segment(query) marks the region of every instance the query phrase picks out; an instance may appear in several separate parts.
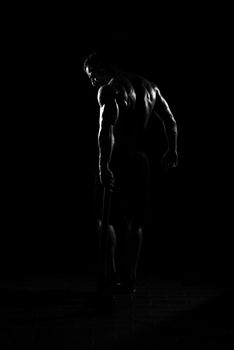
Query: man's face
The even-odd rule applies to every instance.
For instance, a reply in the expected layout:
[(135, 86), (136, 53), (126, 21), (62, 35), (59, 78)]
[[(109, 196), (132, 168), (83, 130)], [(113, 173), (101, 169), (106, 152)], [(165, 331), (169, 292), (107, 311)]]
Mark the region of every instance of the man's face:
[(91, 82), (94, 87), (99, 87), (106, 83), (107, 81), (107, 75), (105, 69), (100, 67), (101, 68), (94, 68), (87, 66), (86, 68), (86, 72)]

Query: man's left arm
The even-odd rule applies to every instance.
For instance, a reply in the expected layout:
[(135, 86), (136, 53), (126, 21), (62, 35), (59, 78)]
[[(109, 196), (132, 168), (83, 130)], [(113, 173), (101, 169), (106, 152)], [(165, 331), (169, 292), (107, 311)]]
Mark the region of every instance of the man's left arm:
[(163, 124), (164, 130), (167, 140), (168, 148), (166, 152), (163, 156), (162, 164), (164, 168), (164, 170), (168, 170), (168, 168), (175, 167), (178, 165), (177, 141), (178, 135), (177, 123), (170, 109), (168, 104), (161, 94), (161, 93), (158, 88), (157, 90), (156, 105), (155, 112)]

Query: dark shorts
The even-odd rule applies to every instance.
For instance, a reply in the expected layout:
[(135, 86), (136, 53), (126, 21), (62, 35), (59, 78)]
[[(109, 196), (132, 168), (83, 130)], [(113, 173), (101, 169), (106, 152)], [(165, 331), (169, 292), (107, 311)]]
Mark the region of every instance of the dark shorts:
[[(134, 152), (113, 151), (110, 167), (114, 175), (115, 183), (114, 191), (111, 195), (110, 220), (110, 224), (114, 225), (119, 224), (120, 220), (128, 220), (139, 226), (143, 225), (147, 217), (147, 213), (149, 209), (149, 163), (148, 158), (144, 152)], [(97, 175), (96, 179), (95, 190), (95, 214), (97, 218), (101, 218), (102, 210), (103, 189)]]

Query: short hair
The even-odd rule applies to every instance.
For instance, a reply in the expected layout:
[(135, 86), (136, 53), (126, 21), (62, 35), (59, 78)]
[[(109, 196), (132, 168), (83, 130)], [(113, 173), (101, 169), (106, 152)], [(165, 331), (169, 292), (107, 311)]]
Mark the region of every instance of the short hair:
[(104, 64), (106, 65), (110, 63), (107, 59), (106, 57), (99, 53), (95, 51), (88, 55), (83, 64), (83, 68), (86, 73), (87, 66), (88, 67), (93, 67), (91, 68), (98, 67)]

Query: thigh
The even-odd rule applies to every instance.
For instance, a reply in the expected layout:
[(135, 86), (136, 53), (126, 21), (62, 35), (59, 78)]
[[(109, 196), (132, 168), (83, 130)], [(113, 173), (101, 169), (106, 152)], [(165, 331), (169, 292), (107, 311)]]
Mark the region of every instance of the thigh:
[(102, 216), (102, 212), (103, 196), (103, 187), (100, 182), (98, 172), (97, 172), (94, 179), (93, 194), (93, 208), (94, 216), (96, 220), (101, 220)]

